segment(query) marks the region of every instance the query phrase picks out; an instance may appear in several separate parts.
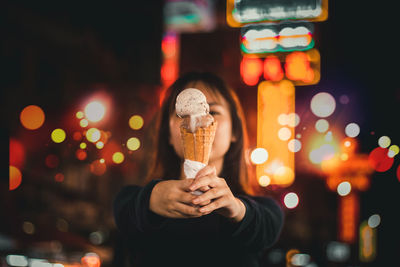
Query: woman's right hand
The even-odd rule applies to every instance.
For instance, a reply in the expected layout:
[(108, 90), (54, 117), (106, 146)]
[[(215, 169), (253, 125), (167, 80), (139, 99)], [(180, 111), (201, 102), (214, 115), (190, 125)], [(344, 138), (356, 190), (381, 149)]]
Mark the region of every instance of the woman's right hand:
[(180, 180), (169, 180), (158, 182), (154, 187), (151, 194), (150, 199), (149, 207), (151, 211), (159, 215), (164, 217), (175, 218), (190, 218), (199, 217), (203, 215), (198, 209), (198, 206), (194, 206), (191, 201), (198, 196), (192, 194), (188, 187), (193, 183), (193, 179), (182, 179)]

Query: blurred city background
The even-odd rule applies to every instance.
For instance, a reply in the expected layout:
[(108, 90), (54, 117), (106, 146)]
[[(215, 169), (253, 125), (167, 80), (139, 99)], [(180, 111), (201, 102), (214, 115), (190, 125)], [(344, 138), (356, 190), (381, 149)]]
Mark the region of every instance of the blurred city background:
[(249, 155), (263, 191), (280, 203), (286, 216), (281, 237), (275, 245), (263, 253), (262, 266), (400, 266), (400, 233), (396, 217), (400, 184), (399, 150), (400, 140), (399, 114), (400, 94), (398, 66), (400, 59), (396, 30), (398, 23), (395, 8), (387, 2), (305, 0), (297, 1), (205, 0), (199, 1), (133, 1), (123, 4), (20, 1), (3, 1), (1, 20), (1, 98), (2, 138), (9, 147), (9, 163), (4, 162), (4, 178), (9, 169), (9, 179), (1, 179), (0, 266), (127, 266), (127, 251), (114, 223), (111, 202), (123, 185), (143, 183), (153, 147), (152, 143), (154, 119), (165, 89), (182, 73), (194, 70), (216, 72), (236, 91), (245, 110), (250, 141)]

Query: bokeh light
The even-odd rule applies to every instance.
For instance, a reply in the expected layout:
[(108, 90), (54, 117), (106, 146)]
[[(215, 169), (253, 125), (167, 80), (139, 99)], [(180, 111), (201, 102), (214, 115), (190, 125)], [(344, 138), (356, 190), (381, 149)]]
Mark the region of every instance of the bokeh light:
[(279, 115), (277, 119), (278, 123), (283, 126), (284, 126), (288, 124), (288, 119), (287, 114), (283, 113)]
[(334, 98), (331, 94), (324, 92), (320, 92), (312, 97), (310, 107), (311, 105), (311, 110), (317, 117), (321, 117), (322, 118), (330, 116), (335, 110), (336, 106), (336, 102)]
[(29, 105), (22, 110), (20, 114), (20, 120), (22, 125), (27, 129), (31, 130), (35, 130), (41, 127), (43, 124), (45, 120), (45, 115), (43, 111), (39, 106), (35, 105)]
[(291, 193), (287, 193), (284, 197), (284, 202), (285, 206), (289, 209), (292, 209), (298, 206), (299, 202), (299, 198), (297, 194), (293, 192), (289, 192)]
[(360, 131), (360, 126), (359, 128), (358, 124), (354, 123), (349, 123), (345, 128), (345, 133), (348, 137), (352, 137), (353, 138), (359, 135)]
[(290, 129), (286, 127), (283, 127), (279, 129), (278, 134), (279, 139), (283, 141), (287, 141), (291, 136), (291, 134), (292, 134)]
[(138, 150), (140, 146), (140, 141), (139, 139), (135, 137), (132, 137), (127, 140), (127, 148), (132, 151)]
[(58, 155), (50, 154), (48, 155), (47, 155), (45, 159), (45, 163), (48, 168), (56, 168), (59, 164), (59, 158), (56, 156)]
[(312, 150), (309, 154), (309, 158), (311, 162), (315, 164), (319, 164), (324, 160), (328, 160), (334, 157), (335, 153), (336, 153), (335, 150), (334, 146), (330, 144), (324, 144), (318, 148)]
[(250, 156), (251, 160), (254, 164), (262, 164), (267, 161), (268, 157), (268, 153), (266, 149), (262, 148), (257, 148), (252, 151)]
[(90, 166), (90, 171), (94, 174), (100, 176), (104, 174), (106, 170), (106, 164), (104, 162), (104, 158), (103, 160), (99, 159), (101, 160), (96, 160), (91, 163)]
[(368, 160), (370, 165), (375, 171), (380, 172), (384, 172), (391, 168), (392, 164), (393, 166), (394, 158), (389, 158), (388, 153), (389, 149), (385, 148), (378, 147), (374, 149), (369, 153), (369, 155)]
[(374, 228), (378, 227), (381, 221), (381, 218), (379, 214), (373, 214), (375, 215), (371, 215), (368, 219), (368, 225), (369, 227)]
[(25, 149), (22, 143), (16, 139), (14, 138), (10, 138), (9, 141), (9, 164), (17, 167), (22, 168), (25, 162)]
[(79, 145), (81, 149), (86, 149), (87, 148), (87, 144), (85, 142), (81, 142), (80, 145)]
[(63, 182), (64, 180), (64, 174), (60, 173), (57, 173), (54, 178), (56, 182)]
[(78, 131), (75, 131), (73, 134), (73, 140), (78, 141), (80, 141), (82, 138), (82, 133)]
[(340, 196), (344, 196), (348, 195), (351, 191), (351, 184), (347, 181), (343, 181), (345, 182), (341, 182), (337, 187), (337, 192)]
[(78, 159), (82, 161), (86, 159), (87, 158), (87, 154), (86, 151), (82, 150), (83, 149), (79, 149), (76, 151), (76, 155), (77, 159)]
[(84, 117), (84, 113), (82, 111), (78, 111), (76, 114), (76, 118), (79, 119), (83, 119)]
[(100, 138), (101, 136), (101, 132), (96, 128), (91, 128), (89, 129), (88, 129), (86, 133), (86, 137), (88, 141), (93, 143), (97, 142)]
[(400, 182), (400, 163), (397, 168), (396, 174), (397, 176), (398, 181)]
[(318, 119), (320, 120), (317, 120), (315, 124), (315, 128), (318, 132), (322, 133), (326, 132), (329, 128), (329, 124), (327, 120), (323, 119)]
[(393, 145), (389, 147), (388, 156), (388, 157), (392, 158), (396, 156), (399, 152), (400, 148), (399, 150), (399, 146), (395, 145)]
[(26, 221), (24, 221), (22, 225), (22, 229), (26, 234), (33, 235), (35, 232), (35, 226), (32, 222)]
[(143, 126), (144, 122), (143, 118), (139, 115), (135, 115), (131, 116), (129, 120), (129, 124), (130, 128), (134, 129), (135, 130), (141, 129)]
[(82, 257), (81, 262), (83, 266), (94, 267), (100, 267), (101, 263), (100, 261), (100, 257), (95, 253), (91, 252), (92, 253), (86, 253), (84, 257)]
[(300, 118), (298, 114), (294, 113), (289, 113), (287, 116), (287, 125), (290, 127), (296, 127), (300, 122)]
[(260, 186), (265, 187), (267, 187), (271, 182), (271, 181), (270, 177), (266, 175), (261, 175), (263, 176), (259, 177), (258, 181)]
[(86, 117), (89, 121), (93, 122), (97, 122), (101, 120), (104, 117), (105, 113), (105, 107), (101, 102), (97, 101), (93, 101), (86, 105), (86, 106), (84, 110)]
[(102, 149), (104, 147), (104, 143), (102, 141), (98, 141), (95, 145), (97, 149)]
[(389, 147), (389, 146), (391, 143), (391, 139), (387, 136), (382, 136), (378, 139), (378, 143), (380, 147), (385, 148)]
[(302, 146), (300, 141), (297, 139), (293, 139), (288, 142), (288, 149), (292, 152), (296, 152), (300, 151), (301, 147)]
[(280, 166), (274, 171), (273, 176), (274, 180), (279, 181), (280, 184), (283, 185), (287, 186), (291, 185), (294, 181), (295, 177), (295, 175), (294, 171), (290, 168), (286, 166)]
[(89, 123), (87, 119), (82, 119), (82, 121), (81, 119), (79, 123), (82, 128), (83, 128), (87, 127)]
[(113, 162), (117, 164), (119, 164), (123, 162), (124, 161), (124, 157), (123, 153), (119, 152), (115, 152), (112, 157)]
[(64, 141), (66, 137), (66, 134), (64, 130), (59, 128), (54, 130), (53, 130), (51, 134), (51, 138), (53, 142), (58, 143), (60, 143)]
[(17, 167), (10, 165), (9, 168), (9, 191), (14, 190), (19, 187), (22, 181), (22, 176), (21, 172)]

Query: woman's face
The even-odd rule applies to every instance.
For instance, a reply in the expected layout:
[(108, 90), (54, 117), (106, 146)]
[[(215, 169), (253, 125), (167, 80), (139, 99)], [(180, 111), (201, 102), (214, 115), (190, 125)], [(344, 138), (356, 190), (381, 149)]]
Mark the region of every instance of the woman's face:
[[(218, 123), (214, 141), (210, 157), (209, 163), (211, 166), (215, 162), (221, 161), (228, 150), (232, 141), (234, 141), (232, 134), (232, 122), (228, 103), (218, 92), (214, 93), (210, 93), (210, 91), (203, 82), (188, 83), (185, 88), (196, 88), (203, 92), (207, 99), (207, 101), (210, 107), (210, 113)], [(177, 116), (174, 112), (170, 117), (170, 142), (179, 157), (183, 159), (183, 151), (180, 134), (180, 126), (182, 119)]]

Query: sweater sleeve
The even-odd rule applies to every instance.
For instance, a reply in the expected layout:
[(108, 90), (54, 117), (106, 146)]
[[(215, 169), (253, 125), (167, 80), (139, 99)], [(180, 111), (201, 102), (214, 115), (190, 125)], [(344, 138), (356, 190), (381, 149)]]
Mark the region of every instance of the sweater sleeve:
[(244, 204), (246, 208), (246, 212), (244, 218), (239, 223), (235, 223), (225, 218), (222, 219), (222, 232), (227, 235), (238, 245), (243, 246), (246, 250), (257, 251), (271, 247), (278, 239), (283, 226), (284, 217), (281, 207), (272, 198), (263, 197), (237, 196)]
[(124, 186), (114, 199), (113, 207), (114, 217), (118, 229), (123, 233), (128, 234), (138, 232), (149, 232), (161, 229), (167, 219), (152, 212), (149, 208), (150, 195), (154, 187), (160, 180), (153, 180), (143, 187), (133, 185), (133, 186)]

